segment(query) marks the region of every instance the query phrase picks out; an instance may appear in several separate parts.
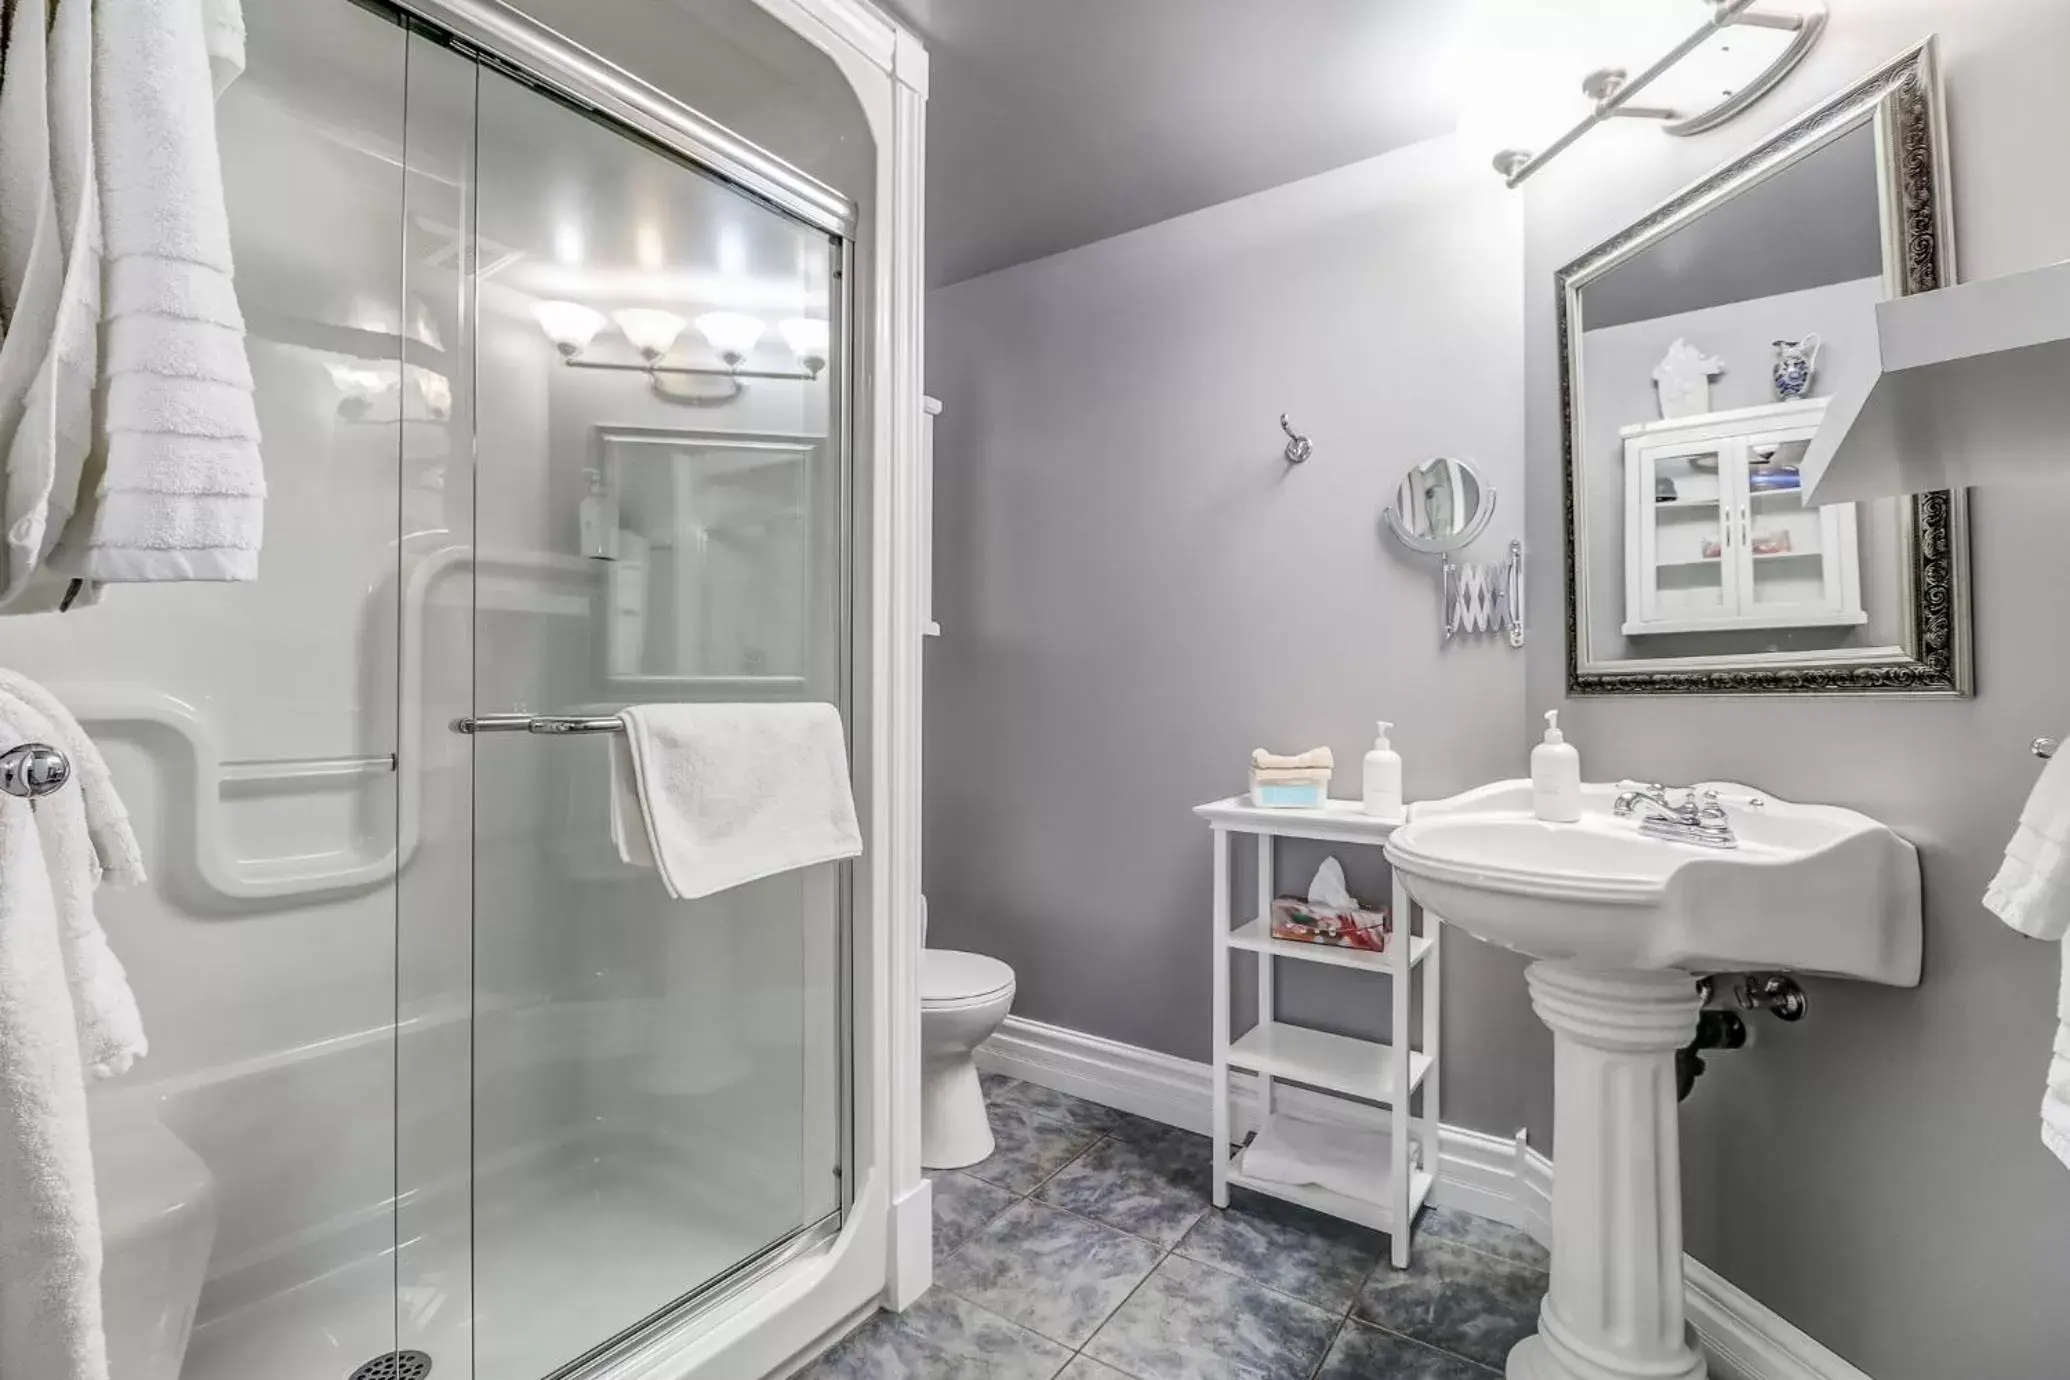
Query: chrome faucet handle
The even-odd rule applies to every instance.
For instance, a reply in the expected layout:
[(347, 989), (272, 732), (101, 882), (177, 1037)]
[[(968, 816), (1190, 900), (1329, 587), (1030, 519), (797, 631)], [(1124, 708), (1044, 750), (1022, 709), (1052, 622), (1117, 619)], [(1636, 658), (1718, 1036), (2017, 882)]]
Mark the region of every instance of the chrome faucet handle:
[(1615, 817), (1623, 818), (1630, 817), (1642, 801), (1650, 801), (1664, 808), (1671, 808), (1666, 797), (1667, 788), (1662, 783), (1640, 783), (1627, 780), (1619, 783), (1623, 790), (1613, 799), (1612, 812)]

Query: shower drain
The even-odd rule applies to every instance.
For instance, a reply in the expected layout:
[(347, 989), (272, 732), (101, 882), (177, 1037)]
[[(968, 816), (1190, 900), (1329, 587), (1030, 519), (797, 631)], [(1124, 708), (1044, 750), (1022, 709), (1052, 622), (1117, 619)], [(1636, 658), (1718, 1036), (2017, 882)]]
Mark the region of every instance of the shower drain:
[(380, 1355), (364, 1363), (351, 1374), (348, 1380), (423, 1380), (432, 1370), (432, 1358), (425, 1352), (413, 1350), (403, 1350)]

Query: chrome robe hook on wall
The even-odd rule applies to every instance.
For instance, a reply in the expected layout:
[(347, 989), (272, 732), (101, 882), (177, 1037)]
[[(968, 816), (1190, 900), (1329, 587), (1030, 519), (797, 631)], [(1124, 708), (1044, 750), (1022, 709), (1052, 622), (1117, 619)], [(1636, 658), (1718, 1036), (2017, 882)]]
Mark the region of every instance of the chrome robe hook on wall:
[(1288, 464), (1297, 465), (1306, 462), (1314, 452), (1310, 439), (1295, 432), (1290, 425), (1288, 414), (1282, 412), (1279, 416), (1279, 424), (1289, 439), (1283, 453), (1283, 458)]

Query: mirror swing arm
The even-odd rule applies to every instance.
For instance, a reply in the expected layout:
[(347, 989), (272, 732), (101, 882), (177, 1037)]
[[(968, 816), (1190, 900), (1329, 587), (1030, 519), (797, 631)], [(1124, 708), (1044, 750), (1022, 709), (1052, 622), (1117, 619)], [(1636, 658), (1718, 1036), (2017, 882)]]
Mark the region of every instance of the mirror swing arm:
[(1455, 563), (1448, 554), (1442, 557), (1441, 588), (1444, 639), (1449, 642), (1456, 632), (1479, 633), (1504, 632), (1512, 649), (1524, 647), (1524, 560), (1522, 540), (1512, 538), (1504, 561), (1485, 563)]

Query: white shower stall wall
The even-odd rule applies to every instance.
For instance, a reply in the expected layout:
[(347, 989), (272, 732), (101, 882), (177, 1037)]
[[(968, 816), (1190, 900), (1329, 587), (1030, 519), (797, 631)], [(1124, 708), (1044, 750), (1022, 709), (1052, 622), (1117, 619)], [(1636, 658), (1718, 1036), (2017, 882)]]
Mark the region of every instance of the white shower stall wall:
[[(0, 622), (0, 658), (63, 696), (104, 748), (148, 850), (149, 885), (103, 895), (102, 917), (136, 987), (154, 1052), (92, 1094), (103, 1198), (129, 1211), (184, 1196), (196, 1278), (176, 1261), (134, 1282), (135, 1242), (108, 1241), (111, 1319), (148, 1318), (162, 1357), (115, 1380), (333, 1380), (390, 1351), (422, 1350), (441, 1373), (518, 1380), (554, 1373), (768, 1251), (843, 1225), (840, 1297), (806, 1310), (815, 1330), (868, 1303), (884, 1281), (890, 1064), (885, 879), (865, 867), (820, 867), (682, 904), (614, 856), (604, 817), (605, 736), (460, 735), (451, 722), (476, 712), (607, 713), (632, 700), (805, 697), (856, 708), (895, 581), (859, 578), (851, 562), (882, 558), (875, 464), (893, 431), (870, 391), (846, 388), (853, 235), (830, 234), (368, 7), (248, 3), (249, 69), (220, 105), (223, 165), (267, 466), (266, 546), (257, 583), (114, 587), (91, 608)], [(542, 300), (831, 320), (833, 362), (802, 371), (772, 330), (748, 367), (789, 378), (665, 380), (700, 400), (672, 399), (644, 372), (569, 368), (532, 312)], [(666, 466), (678, 509), (617, 517), (657, 550), (655, 608), (707, 601), (703, 618), (643, 631), (681, 665), (629, 678), (609, 658), (614, 562), (584, 555), (577, 517), (595, 469)], [(819, 60), (868, 71), (808, 6), (760, 21)], [(632, 347), (607, 325), (582, 359), (628, 364)], [(891, 735), (850, 716), (856, 750), (889, 762)], [(718, 365), (687, 325), (670, 362)], [(898, 32), (858, 10), (848, 30), (896, 46)], [(712, 1355), (787, 1353), (810, 1338), (790, 1336)], [(862, 296), (888, 313), (894, 280), (882, 272)], [(608, 433), (643, 437), (639, 455), (612, 457)], [(754, 590), (711, 617), (711, 590)], [(874, 117), (884, 118), (894, 83), (880, 70)]]

